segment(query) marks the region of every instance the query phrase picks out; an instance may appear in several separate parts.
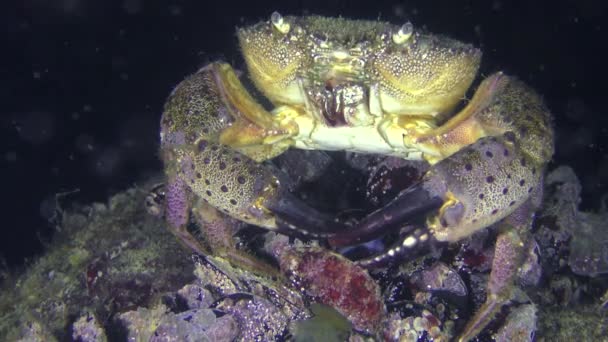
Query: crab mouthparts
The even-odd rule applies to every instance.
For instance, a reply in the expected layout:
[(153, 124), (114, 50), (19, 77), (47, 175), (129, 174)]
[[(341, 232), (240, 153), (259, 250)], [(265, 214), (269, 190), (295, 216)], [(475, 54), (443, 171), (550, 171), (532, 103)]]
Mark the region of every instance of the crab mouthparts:
[(344, 98), (342, 93), (337, 91), (331, 81), (327, 81), (325, 88), (318, 100), (321, 113), (324, 119), (326, 124), (332, 127), (348, 125), (347, 124), (344, 111)]
[(364, 116), (369, 113), (367, 101), (369, 90), (364, 86), (359, 83), (353, 82), (339, 82), (334, 79), (328, 79), (323, 87), (309, 92), (309, 96), (313, 104), (317, 109), (320, 117), (328, 127), (357, 126), (360, 125), (360, 116)]

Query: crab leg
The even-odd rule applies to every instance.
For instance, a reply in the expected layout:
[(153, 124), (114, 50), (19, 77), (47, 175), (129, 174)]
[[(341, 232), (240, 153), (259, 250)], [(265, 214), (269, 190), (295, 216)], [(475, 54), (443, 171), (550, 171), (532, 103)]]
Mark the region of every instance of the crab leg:
[(514, 281), (518, 273), (518, 269), (524, 261), (525, 236), (529, 233), (529, 228), (532, 223), (535, 205), (532, 200), (523, 205), (501, 222), (499, 228), (500, 232), (496, 241), (491, 273), (487, 288), (486, 301), (469, 321), (457, 341), (468, 341), (472, 339), (499, 313), (503, 306), (509, 303), (514, 298)]
[[(412, 220), (411, 214), (420, 214), (419, 208), (431, 207), (438, 198), (443, 202), (438, 211), (431, 212), (426, 225), (405, 236), (401, 242), (384, 254), (362, 262), (364, 266), (394, 255), (407, 255), (430, 240), (445, 242), (456, 242), (498, 222), (501, 230), (496, 246), (495, 258), (488, 288), (488, 300), (467, 326), (461, 340), (467, 340), (483, 329), (501, 307), (510, 300), (511, 283), (517, 268), (521, 265), (522, 235), (527, 233), (532, 222), (532, 211), (539, 205), (542, 185), (541, 174), (553, 151), (553, 139), (550, 128), (549, 115), (539, 97), (521, 83), (499, 73), (484, 81), (469, 105), (453, 119), (429, 133), (406, 136), (404, 142), (420, 144), (432, 166), (420, 183), (403, 192), (384, 209), (374, 212), (360, 222), (355, 231), (361, 230), (360, 237), (367, 237), (371, 226), (406, 224)], [(398, 207), (406, 214), (400, 216)]]
[(169, 98), (162, 119), (161, 153), (167, 175), (165, 214), (171, 231), (193, 250), (202, 253), (206, 252), (186, 229), (193, 203), (200, 201), (235, 219), (270, 229), (309, 229), (312, 235), (318, 235), (345, 228), (328, 216), (318, 212), (288, 192), (286, 188), (270, 169), (259, 162), (285, 151), (291, 144), (289, 137), (294, 134), (294, 126), (276, 124), (269, 113), (251, 99), (230, 67), (225, 64), (214, 63), (207, 66), (178, 85)]

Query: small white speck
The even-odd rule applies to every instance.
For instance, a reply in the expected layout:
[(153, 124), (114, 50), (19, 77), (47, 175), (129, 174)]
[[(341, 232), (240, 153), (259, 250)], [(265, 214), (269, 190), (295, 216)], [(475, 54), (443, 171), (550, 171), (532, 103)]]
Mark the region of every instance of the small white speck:
[(409, 236), (404, 240), (402, 246), (410, 248), (415, 245), (417, 241), (415, 237), (411, 236)]

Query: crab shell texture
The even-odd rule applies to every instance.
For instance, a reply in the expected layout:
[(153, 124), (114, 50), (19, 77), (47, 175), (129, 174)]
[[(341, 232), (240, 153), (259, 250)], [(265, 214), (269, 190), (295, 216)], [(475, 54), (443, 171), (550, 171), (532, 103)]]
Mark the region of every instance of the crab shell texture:
[(270, 23), (264, 22), (238, 30), (238, 37), (251, 79), (267, 98), (276, 106), (285, 105), (294, 106), (306, 111), (308, 91), (332, 87), (339, 84), (350, 83), (364, 86), (375, 102), (370, 110), (372, 115), (388, 114), (432, 116), (451, 110), (462, 98), (474, 79), (479, 66), (481, 54), (479, 50), (471, 46), (446, 37), (415, 32), (410, 23), (400, 27), (384, 22), (321, 17), (315, 16), (277, 18), (273, 16)]

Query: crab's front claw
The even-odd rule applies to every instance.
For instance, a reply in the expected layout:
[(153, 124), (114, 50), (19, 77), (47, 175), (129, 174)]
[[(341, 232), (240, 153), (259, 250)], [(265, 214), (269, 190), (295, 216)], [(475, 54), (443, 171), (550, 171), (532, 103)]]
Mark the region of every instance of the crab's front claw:
[(380, 235), (389, 229), (411, 225), (416, 216), (428, 214), (427, 221), (423, 228), (407, 230), (401, 241), (383, 255), (375, 257), (365, 264), (369, 263), (373, 264), (386, 258), (411, 253), (413, 247), (420, 248), (426, 241), (456, 242), (507, 217), (532, 196), (540, 183), (540, 166), (518, 148), (507, 133), (505, 136), (485, 137), (432, 166), (420, 183), (403, 191), (389, 204), (366, 217), (348, 233), (335, 236), (329, 241), (336, 246), (364, 242)]
[(187, 230), (191, 212), (203, 208), (214, 208), (200, 211), (208, 214), (199, 216), (202, 229), (212, 229), (219, 220), (209, 213), (214, 210), (224, 216), (273, 230), (294, 230), (319, 235), (324, 232), (337, 230), (340, 225), (290, 194), (287, 188), (271, 168), (261, 162), (285, 151), (294, 142), (289, 138), (297, 132), (297, 128), (284, 116), (290, 113), (287, 108), (274, 116), (253, 100), (229, 65), (222, 63), (211, 63), (179, 84), (168, 98), (161, 121), (161, 155), (165, 164), (166, 186), (162, 197), (166, 203), (163, 208), (153, 208), (163, 213), (171, 230), (188, 247), (199, 253), (207, 254), (209, 250), (199, 243)]
[[(423, 180), (412, 186), (401, 191), (396, 197), (383, 207), (371, 213), (349, 229), (333, 235), (328, 238), (330, 245), (336, 248), (359, 245), (386, 235), (391, 232), (399, 232), (397, 241), (381, 254), (357, 260), (358, 265), (367, 268), (373, 268), (385, 265), (386, 263), (411, 258), (428, 251), (436, 241), (432, 234), (432, 230), (419, 222), (427, 216), (439, 212), (452, 202), (448, 185), (443, 177), (432, 173), (427, 173)], [(443, 215), (453, 215), (448, 209)]]
[(359, 222), (353, 229), (345, 230), (340, 233), (330, 237), (329, 241), (332, 246), (337, 247), (350, 246), (366, 242), (409, 224), (416, 218), (438, 208), (442, 205), (446, 191), (445, 187), (440, 189), (429, 187), (429, 182), (424, 181), (402, 191), (391, 201), (385, 206), (368, 215)]
[(345, 229), (345, 225), (318, 211), (291, 193), (288, 186), (275, 175), (273, 169), (264, 164), (258, 163), (247, 156), (224, 145), (209, 141), (202, 140), (197, 143), (196, 152), (189, 148), (184, 150), (164, 151), (166, 153), (176, 153), (180, 155), (173, 163), (179, 163), (176, 174), (169, 174), (166, 192), (165, 215), (172, 231), (189, 246), (199, 253), (201, 249), (187, 236), (185, 228), (188, 222), (189, 213), (195, 206), (209, 205), (224, 214), (243, 222), (273, 230), (301, 235), (322, 236)]
[[(440, 200), (439, 211), (432, 211), (423, 230), (409, 229), (415, 233), (423, 231), (419, 237), (442, 242), (456, 242), (505, 218), (528, 200), (539, 186), (542, 169), (552, 155), (553, 147), (549, 115), (540, 98), (518, 80), (498, 72), (482, 82), (471, 100), (463, 110), (439, 127), (429, 130), (418, 131), (414, 128), (404, 127), (403, 144), (422, 151), (425, 159), (432, 165), (419, 184), (403, 192), (390, 204), (364, 219), (348, 234), (331, 239), (336, 246), (364, 241), (382, 234), (384, 229), (402, 225), (411, 225), (414, 216), (434, 208)], [(387, 252), (389, 257), (409, 250), (408, 246), (421, 247), (406, 231), (403, 242)]]
[(456, 153), (433, 166), (426, 177), (431, 184), (445, 190), (444, 203), (437, 214), (430, 219), (428, 225), (436, 239), (440, 241), (455, 242), (497, 222), (511, 214), (531, 197), (539, 186), (542, 165), (537, 165), (534, 160), (521, 151), (507, 132), (504, 136), (482, 138), (474, 144)]
[(275, 219), (275, 223), (278, 230), (289, 235), (293, 234), (314, 237), (328, 237), (348, 230), (346, 223), (341, 221), (334, 216), (321, 212), (307, 204), (289, 192), (286, 191), (277, 196), (266, 198), (263, 203), (264, 207), (271, 212)]

